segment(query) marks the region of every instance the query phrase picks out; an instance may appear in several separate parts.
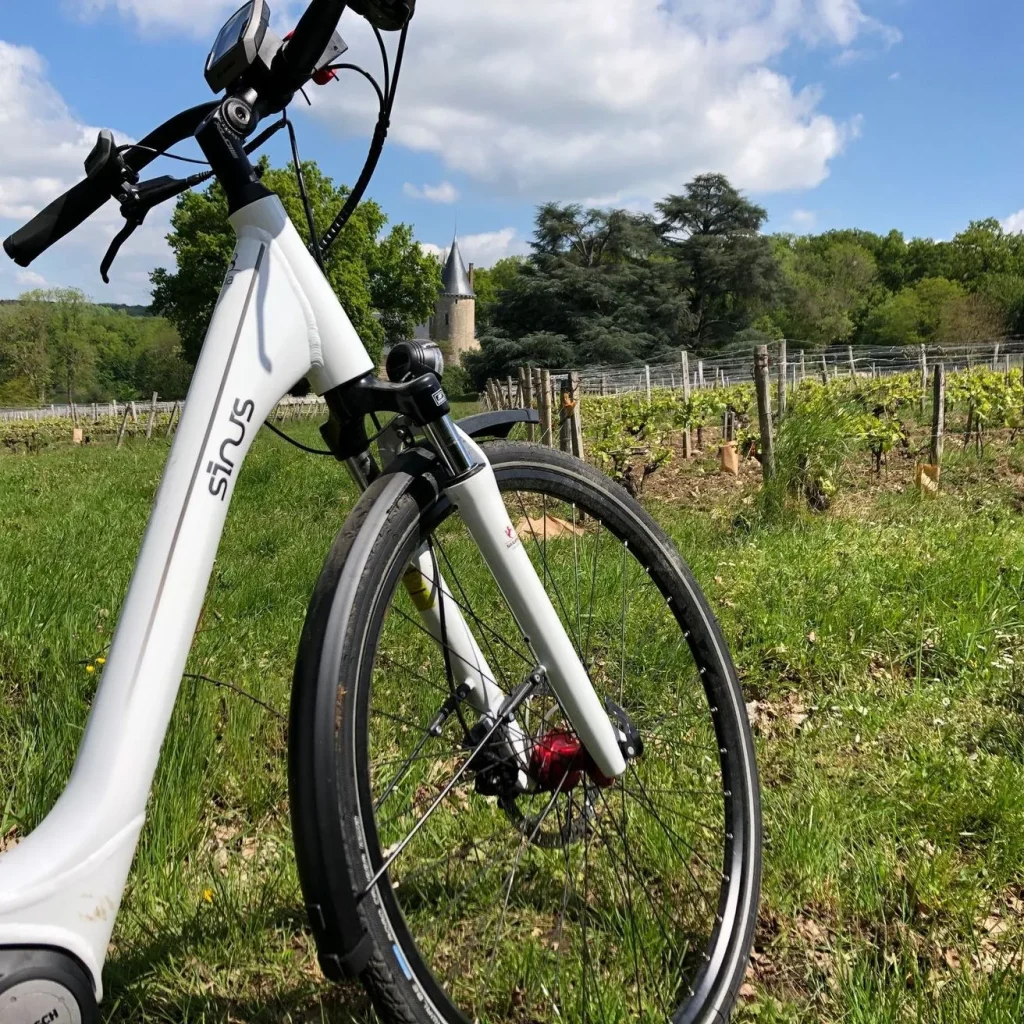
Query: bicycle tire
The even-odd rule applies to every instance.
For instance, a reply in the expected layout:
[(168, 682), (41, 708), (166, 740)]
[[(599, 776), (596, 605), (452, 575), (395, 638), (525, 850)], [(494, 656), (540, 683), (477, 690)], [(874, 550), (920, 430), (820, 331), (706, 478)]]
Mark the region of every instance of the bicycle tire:
[[(409, 554), (427, 538), (437, 537), (454, 513), (441, 491), (431, 457), (415, 455), (410, 472), (387, 475), (372, 486), (339, 536), (326, 563), (309, 608), (296, 667), (289, 742), (293, 824), (301, 880), (325, 971), (332, 977), (358, 973), (382, 1018), (395, 1024), (460, 1023), (470, 1020), (421, 954), (388, 874), (368, 892), (365, 887), (384, 861), (375, 823), (368, 756), (369, 704), (381, 632)], [(727, 1019), (743, 979), (753, 939), (760, 889), (761, 859), (760, 797), (754, 751), (741, 690), (722, 634), (695, 580), (671, 541), (637, 502), (602, 474), (568, 455), (531, 444), (501, 441), (485, 447), (503, 491), (544, 495), (566, 502), (618, 538), (643, 567), (685, 637), (699, 675), (721, 771), (723, 869), (716, 918), (701, 965), (687, 985), (689, 994), (666, 1015), (676, 1024), (706, 1024)], [(586, 794), (581, 800), (584, 842), (610, 850), (616, 844), (590, 827)], [(545, 1020), (535, 1011), (511, 1009), (490, 1014), (496, 1020)], [(623, 795), (623, 833), (618, 835), (629, 871), (628, 826)], [(560, 819), (554, 843), (567, 848), (580, 839), (567, 836)], [(641, 1005), (645, 980), (638, 965), (636, 981)], [(583, 963), (584, 1019), (588, 1009)], [(566, 854), (566, 886), (573, 869)], [(638, 924), (633, 924), (634, 959)], [(582, 917), (589, 916), (584, 894)]]

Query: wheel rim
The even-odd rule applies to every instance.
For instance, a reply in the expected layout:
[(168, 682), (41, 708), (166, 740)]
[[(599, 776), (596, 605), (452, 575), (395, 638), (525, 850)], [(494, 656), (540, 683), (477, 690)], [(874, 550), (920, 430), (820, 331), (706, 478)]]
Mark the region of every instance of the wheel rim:
[[(476, 720), (469, 708), (449, 719), (441, 735), (424, 741), (424, 731), (448, 693), (443, 650), (421, 625), (412, 602), (398, 584), (404, 561), (422, 538), (411, 532), (397, 552), (375, 621), (371, 691), (356, 731), (369, 772), (359, 780), (363, 833), (375, 873), (402, 842), (408, 842), (375, 892), (388, 912), (398, 964), (450, 1020), (690, 1020), (715, 992), (730, 949), (739, 906), (746, 822), (732, 792), (735, 764), (729, 748), (740, 743), (723, 714), (711, 714), (722, 664), (698, 662), (663, 570), (636, 557), (611, 520), (555, 494), (506, 488), (506, 502), (527, 549), (600, 694), (622, 704), (641, 733), (646, 751), (609, 790), (585, 776), (575, 786), (503, 800), (476, 794), (462, 731)], [(502, 688), (510, 692), (533, 666), (531, 656), (457, 515), (441, 501), (426, 526), (437, 561)], [(532, 736), (568, 727), (553, 696), (533, 695), (522, 710), (523, 725)], [(446, 799), (437, 799), (462, 771)]]

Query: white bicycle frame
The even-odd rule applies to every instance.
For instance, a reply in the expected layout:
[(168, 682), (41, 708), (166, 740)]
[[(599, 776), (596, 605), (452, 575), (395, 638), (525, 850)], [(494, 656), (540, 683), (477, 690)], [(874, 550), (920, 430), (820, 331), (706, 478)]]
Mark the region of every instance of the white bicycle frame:
[[(261, 423), (296, 382), (308, 376), (318, 394), (361, 377), (375, 368), (351, 324), (276, 196), (255, 202), (230, 218), (239, 240), (188, 395), (71, 778), (54, 808), (36, 830), (0, 859), (0, 946), (48, 946), (69, 951), (88, 968), (99, 999), (103, 963), (145, 816), (145, 807), (241, 466)], [(447, 489), (569, 719), (601, 772), (614, 778), (626, 770), (619, 739), (513, 527), (484, 453), (463, 434), (462, 439), (482, 468)], [(469, 699), (478, 710), (497, 714), (503, 696), (457, 606), (440, 581), (455, 676), (472, 690)], [(435, 593), (422, 612), (428, 628), (439, 636)], [(415, 563), (431, 580), (430, 554), (422, 551)]]

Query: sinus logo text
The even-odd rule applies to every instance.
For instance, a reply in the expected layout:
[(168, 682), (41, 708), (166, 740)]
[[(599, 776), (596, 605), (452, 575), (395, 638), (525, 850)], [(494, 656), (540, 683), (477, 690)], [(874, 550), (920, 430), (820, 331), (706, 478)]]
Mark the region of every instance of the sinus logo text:
[(255, 408), (254, 401), (236, 399), (230, 417), (231, 431), (222, 441), (219, 447), (219, 460), (210, 460), (205, 471), (209, 475), (208, 486), (209, 493), (222, 501), (226, 500), (229, 479), (233, 476), (235, 461), (230, 457), (232, 448), (239, 448), (245, 439)]

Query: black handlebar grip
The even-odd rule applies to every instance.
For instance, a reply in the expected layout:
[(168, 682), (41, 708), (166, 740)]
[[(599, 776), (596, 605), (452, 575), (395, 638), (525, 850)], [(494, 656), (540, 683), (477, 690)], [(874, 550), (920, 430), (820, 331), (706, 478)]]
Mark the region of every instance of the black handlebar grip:
[(298, 89), (309, 81), (319, 61), (329, 46), (346, 6), (346, 0), (312, 0), (279, 57), (282, 72), (288, 81), (284, 83), (289, 90)]
[(112, 197), (105, 183), (87, 179), (77, 184), (50, 204), (27, 224), (16, 231), (4, 241), (4, 250), (19, 266), (27, 267), (48, 248), (80, 225), (100, 209)]
[[(98, 211), (111, 197), (109, 182), (85, 179), (55, 200), (27, 224), (16, 231), (4, 241), (4, 250), (19, 266), (27, 267), (46, 250)], [(176, 115), (148, 135), (134, 148), (127, 151), (124, 163), (138, 173), (156, 159), (158, 154), (175, 144), (191, 136), (205, 117), (220, 104), (218, 100), (198, 105)]]

